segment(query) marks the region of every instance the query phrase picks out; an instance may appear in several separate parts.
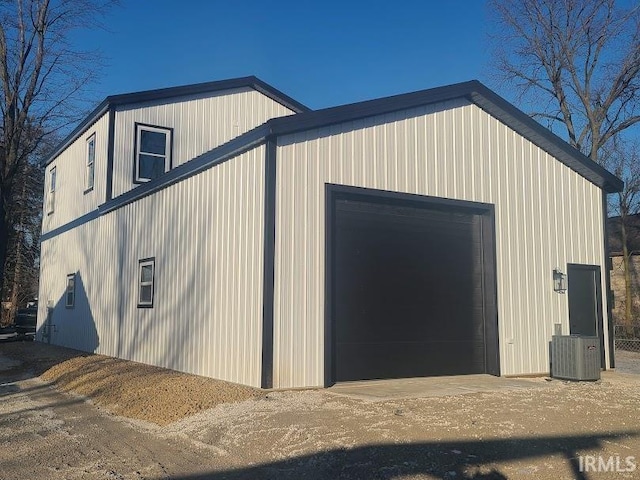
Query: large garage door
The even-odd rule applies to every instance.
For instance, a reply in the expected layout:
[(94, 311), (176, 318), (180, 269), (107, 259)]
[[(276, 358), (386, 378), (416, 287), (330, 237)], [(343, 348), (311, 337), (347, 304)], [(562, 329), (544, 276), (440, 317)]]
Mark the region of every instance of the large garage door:
[(333, 330), (335, 381), (483, 373), (493, 370), (487, 366), (487, 343), (497, 343), (496, 335), (486, 328), (486, 271), (485, 259), (486, 237), (483, 233), (483, 215), (460, 208), (430, 204), (420, 205), (337, 197), (333, 203)]

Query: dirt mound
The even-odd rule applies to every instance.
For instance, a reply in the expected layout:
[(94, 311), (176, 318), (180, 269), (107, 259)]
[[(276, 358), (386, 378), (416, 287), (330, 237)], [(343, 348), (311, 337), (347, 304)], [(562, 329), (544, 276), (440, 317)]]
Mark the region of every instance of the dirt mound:
[(66, 360), (51, 367), (40, 376), (44, 380), (50, 382), (62, 391), (71, 392), (87, 397), (94, 403), (117, 415), (152, 422), (159, 425), (165, 425), (210, 408), (225, 403), (242, 401), (264, 395), (261, 390), (226, 382), (182, 373), (105, 356), (87, 354)]

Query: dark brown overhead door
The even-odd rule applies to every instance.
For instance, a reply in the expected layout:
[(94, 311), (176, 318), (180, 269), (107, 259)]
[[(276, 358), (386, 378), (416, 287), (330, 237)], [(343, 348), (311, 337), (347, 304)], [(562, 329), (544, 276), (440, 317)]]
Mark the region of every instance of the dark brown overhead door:
[(487, 339), (485, 325), (485, 293), (483, 286), (487, 278), (483, 262), (483, 248), (482, 215), (454, 208), (427, 208), (338, 198), (333, 204), (333, 302), (335, 354), (335, 381), (483, 373), (487, 372), (486, 343), (491, 342), (497, 354), (497, 332)]

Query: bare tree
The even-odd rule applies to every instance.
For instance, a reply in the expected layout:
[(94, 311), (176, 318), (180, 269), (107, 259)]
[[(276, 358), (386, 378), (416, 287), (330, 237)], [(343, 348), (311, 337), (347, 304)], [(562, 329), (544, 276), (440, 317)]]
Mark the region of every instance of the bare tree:
[(492, 0), (490, 6), (501, 33), (496, 36), (496, 61), (498, 72), (504, 79), (517, 86), (524, 100), (537, 107), (531, 115), (548, 122), (551, 127), (558, 123), (562, 126), (570, 143), (597, 162), (602, 148), (614, 137), (640, 121), (638, 108), (640, 97), (640, 6), (627, 10), (617, 6), (615, 0)]
[(495, 38), (497, 75), (517, 88), (522, 102), (530, 105), (532, 116), (552, 128), (558, 124), (568, 142), (593, 160), (610, 168), (625, 181), (624, 189), (612, 204), (620, 215), (625, 285), (625, 325), (630, 327), (633, 314), (631, 264), (627, 233), (629, 216), (637, 212), (640, 190), (640, 169), (638, 156), (622, 150), (623, 138), (640, 119), (640, 4), (627, 9), (618, 6), (614, 0), (490, 0), (490, 7), (500, 32)]
[(8, 308), (3, 310), (3, 317), (0, 323), (12, 323), (17, 307), (36, 297), (38, 292), (39, 268), (39, 247), (42, 213), (42, 195), (44, 179), (44, 169), (40, 162), (31, 161), (26, 163), (19, 173), (16, 181), (21, 186), (14, 196), (12, 210), (15, 216), (12, 228), (9, 235), (7, 256), (5, 262), (5, 276), (2, 294), (2, 298), (8, 300)]
[(78, 48), (70, 42), (70, 35), (76, 30), (94, 27), (112, 2), (95, 0), (5, 0), (0, 3), (0, 198), (0, 280), (5, 281), (5, 270), (9, 243), (15, 238), (16, 228), (24, 212), (19, 200), (27, 197), (25, 189), (36, 188), (23, 182), (28, 182), (28, 173), (35, 174), (36, 170), (27, 167), (35, 161), (34, 155), (46, 140), (80, 118), (86, 107), (82, 94), (86, 86), (96, 77), (99, 57), (96, 53)]
[(604, 166), (626, 180), (622, 191), (617, 193), (612, 213), (619, 215), (619, 225), (620, 243), (622, 250), (622, 263), (625, 289), (624, 296), (624, 315), (622, 325), (627, 332), (631, 332), (634, 318), (637, 312), (635, 299), (638, 295), (637, 286), (638, 278), (632, 278), (632, 272), (635, 271), (632, 262), (632, 254), (639, 253), (630, 251), (630, 240), (633, 236), (633, 244), (637, 244), (637, 225), (631, 225), (631, 218), (640, 212), (640, 146), (637, 142), (628, 144), (616, 138), (611, 146), (605, 149), (605, 153), (601, 156)]

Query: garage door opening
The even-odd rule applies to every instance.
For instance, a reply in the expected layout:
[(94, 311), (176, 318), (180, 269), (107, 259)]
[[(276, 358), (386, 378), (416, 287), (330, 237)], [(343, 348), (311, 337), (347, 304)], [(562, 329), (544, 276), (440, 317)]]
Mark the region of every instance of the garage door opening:
[(499, 375), (498, 341), (495, 293), (495, 277), (493, 209), (490, 205), (340, 186), (327, 185), (327, 254), (326, 384), (354, 380), (488, 373)]

